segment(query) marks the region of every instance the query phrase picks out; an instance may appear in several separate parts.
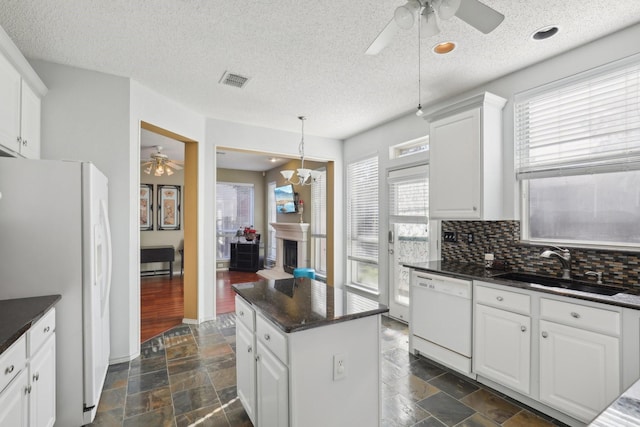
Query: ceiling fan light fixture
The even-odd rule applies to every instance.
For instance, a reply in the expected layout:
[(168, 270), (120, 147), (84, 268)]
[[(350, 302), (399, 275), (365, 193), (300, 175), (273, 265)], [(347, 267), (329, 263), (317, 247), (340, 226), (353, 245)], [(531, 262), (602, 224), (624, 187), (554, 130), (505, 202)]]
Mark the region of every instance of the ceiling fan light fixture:
[(284, 170), (280, 171), (281, 175), (288, 181), (291, 179), (294, 173), (294, 171), (292, 170)]
[(397, 8), (394, 13), (394, 21), (396, 22), (397, 26), (403, 29), (409, 29), (413, 26), (415, 19), (416, 12), (420, 9), (421, 5), (417, 0), (409, 0), (406, 4)]
[(445, 54), (449, 53), (455, 49), (457, 45), (453, 42), (447, 41), (449, 42), (444, 42), (436, 44), (432, 49), (433, 52), (437, 54)]
[(451, 19), (459, 9), (462, 0), (433, 0), (433, 6), (437, 12), (440, 19), (447, 20)]
[(422, 29), (421, 34), (421, 38), (430, 37), (438, 34), (440, 31), (435, 13), (432, 7), (429, 5), (422, 10), (421, 17), (420, 16)]

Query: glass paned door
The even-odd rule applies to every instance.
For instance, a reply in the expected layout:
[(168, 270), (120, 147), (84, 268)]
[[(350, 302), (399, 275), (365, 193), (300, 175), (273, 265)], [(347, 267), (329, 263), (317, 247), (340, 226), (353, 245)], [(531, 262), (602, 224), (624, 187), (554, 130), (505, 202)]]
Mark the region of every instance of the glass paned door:
[(389, 204), (390, 208), (389, 223), (389, 302), (390, 316), (401, 320), (408, 321), (409, 304), (410, 270), (402, 265), (406, 263), (417, 262), (427, 262), (430, 257), (430, 239), (428, 215), (428, 166), (424, 165), (405, 169), (390, 171), (388, 175)]

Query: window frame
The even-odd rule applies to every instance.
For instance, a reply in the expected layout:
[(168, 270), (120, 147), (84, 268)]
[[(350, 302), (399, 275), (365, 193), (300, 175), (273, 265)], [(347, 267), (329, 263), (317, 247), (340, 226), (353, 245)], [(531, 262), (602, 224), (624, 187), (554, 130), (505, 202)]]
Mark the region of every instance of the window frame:
[(585, 82), (599, 77), (612, 76), (617, 72), (628, 68), (640, 66), (640, 53), (625, 58), (519, 93), (514, 96), (513, 130), (514, 134), (514, 175), (519, 193), (520, 221), (520, 242), (535, 245), (550, 245), (580, 248), (637, 252), (638, 244), (632, 243), (574, 239), (570, 240), (560, 239), (536, 238), (531, 236), (530, 223), (530, 181), (537, 179), (570, 176), (582, 176), (599, 173), (622, 172), (640, 169), (640, 162), (616, 163), (592, 166), (585, 166), (569, 163), (562, 165), (550, 163), (533, 172), (525, 170), (521, 177), (518, 169), (519, 161), (518, 157), (519, 143), (518, 135), (517, 108), (519, 103), (541, 97), (559, 89), (576, 87)]
[[(348, 163), (345, 168), (346, 174), (345, 184), (346, 188), (345, 194), (346, 198), (346, 211), (347, 215), (346, 226), (346, 269), (347, 275), (346, 286), (351, 287), (365, 293), (377, 296), (379, 296), (381, 291), (380, 286), (380, 250), (379, 245), (380, 235), (380, 212), (379, 208), (380, 192), (379, 188), (380, 170), (380, 159), (378, 153), (374, 153), (354, 160)], [(374, 237), (369, 236), (352, 239), (351, 220), (351, 208), (350, 201), (353, 200), (351, 190), (352, 192), (350, 169), (353, 165), (375, 160), (376, 166), (376, 179), (372, 181), (375, 187), (375, 193), (377, 218), (377, 230)], [(352, 244), (354, 241), (375, 244), (377, 251), (376, 260), (351, 254)], [(371, 266), (377, 270), (375, 287), (363, 282), (357, 280), (357, 276), (362, 264), (362, 269)]]

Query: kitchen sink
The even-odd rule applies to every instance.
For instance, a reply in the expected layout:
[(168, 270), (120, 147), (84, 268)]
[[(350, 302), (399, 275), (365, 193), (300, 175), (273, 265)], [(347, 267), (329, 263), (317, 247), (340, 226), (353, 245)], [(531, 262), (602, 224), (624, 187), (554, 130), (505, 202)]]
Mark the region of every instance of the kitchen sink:
[(528, 283), (534, 285), (578, 291), (610, 296), (626, 291), (622, 288), (613, 287), (604, 285), (597, 285), (574, 280), (570, 280), (524, 273), (513, 272), (496, 275), (495, 278), (512, 280), (515, 281)]

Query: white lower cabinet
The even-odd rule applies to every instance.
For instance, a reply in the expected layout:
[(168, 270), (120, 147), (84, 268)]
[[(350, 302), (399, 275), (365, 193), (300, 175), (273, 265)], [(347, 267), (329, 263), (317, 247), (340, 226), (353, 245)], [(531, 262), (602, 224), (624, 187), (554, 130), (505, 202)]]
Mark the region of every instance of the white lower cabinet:
[(614, 337), (552, 322), (540, 320), (540, 400), (582, 421), (589, 422), (603, 409), (620, 394), (620, 372), (619, 339)]
[(527, 316), (476, 303), (475, 312), (474, 363), (476, 372), (505, 386), (526, 394), (530, 393), (531, 341), (531, 318)]
[(55, 334), (52, 334), (30, 360), (29, 365), (30, 396), (29, 399), (29, 427), (53, 427), (56, 417), (56, 401), (55, 397), (56, 381), (55, 377), (56, 373), (55, 354)]
[(56, 419), (56, 377), (55, 336), (55, 309), (51, 308), (45, 315), (32, 325), (30, 329), (0, 356), (0, 414), (0, 427), (13, 427), (17, 426), (32, 427), (52, 427)]
[(236, 353), (237, 375), (237, 394), (253, 424), (255, 424), (256, 403), (256, 374), (255, 351), (255, 337), (253, 331), (249, 331), (247, 327), (241, 322), (237, 322), (236, 327)]
[(10, 384), (0, 395), (0, 426), (5, 427), (28, 427), (28, 375), (25, 369), (16, 376)]
[(289, 409), (288, 378), (288, 368), (258, 340), (257, 345), (257, 354), (256, 358), (257, 364), (257, 417), (260, 427), (280, 427), (289, 425), (288, 417)]
[[(634, 324), (623, 325), (622, 309), (615, 306), (499, 285), (474, 280), (474, 342), (473, 365), (479, 381), (487, 384), (571, 425), (582, 425), (591, 421), (617, 397), (629, 383), (635, 381), (640, 368), (637, 357), (640, 315), (627, 317)], [(623, 333), (626, 340), (635, 342), (623, 342)]]

